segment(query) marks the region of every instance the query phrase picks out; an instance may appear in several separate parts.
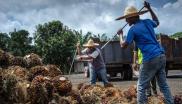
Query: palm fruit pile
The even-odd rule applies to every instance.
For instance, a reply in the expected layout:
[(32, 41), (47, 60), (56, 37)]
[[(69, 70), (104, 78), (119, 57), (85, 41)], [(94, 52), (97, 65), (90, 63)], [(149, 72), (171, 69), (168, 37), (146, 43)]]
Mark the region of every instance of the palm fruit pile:
[[(137, 104), (136, 100), (137, 94), (136, 87), (134, 84), (127, 89), (123, 89), (115, 87), (111, 84), (106, 85), (105, 87), (98, 85), (91, 85), (83, 83), (78, 84), (77, 89), (73, 89), (73, 86), (71, 82), (68, 78), (64, 76), (60, 69), (55, 65), (44, 65), (41, 60), (42, 60), (38, 55), (34, 54), (26, 55), (24, 58), (15, 56), (1, 50), (0, 51), (0, 104)], [(161, 96), (152, 96), (148, 98), (148, 104), (164, 104), (164, 98)], [(182, 98), (179, 94), (174, 97), (175, 104), (182, 104)]]

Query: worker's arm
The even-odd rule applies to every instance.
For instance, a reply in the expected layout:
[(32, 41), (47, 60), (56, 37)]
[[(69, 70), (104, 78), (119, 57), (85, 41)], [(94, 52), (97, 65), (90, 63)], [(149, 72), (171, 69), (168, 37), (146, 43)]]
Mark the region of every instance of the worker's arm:
[(119, 36), (120, 40), (120, 44), (122, 48), (127, 48), (128, 45), (125, 41), (123, 37), (123, 32), (121, 28), (117, 33)]
[(79, 58), (79, 60), (84, 60), (91, 61), (96, 58), (99, 54), (99, 51), (96, 49), (93, 53), (89, 54), (81, 55), (77, 58)]
[(159, 25), (159, 21), (158, 18), (151, 8), (150, 4), (149, 3), (145, 1), (144, 4), (144, 5), (149, 11), (152, 17), (153, 21), (155, 21), (157, 26)]

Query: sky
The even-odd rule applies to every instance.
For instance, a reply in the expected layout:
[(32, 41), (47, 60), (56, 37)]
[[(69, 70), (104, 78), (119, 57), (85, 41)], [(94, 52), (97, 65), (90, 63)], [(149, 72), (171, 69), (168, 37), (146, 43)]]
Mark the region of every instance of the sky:
[[(12, 32), (16, 27), (16, 30), (24, 29), (29, 31), (32, 36), (36, 29), (36, 25), (41, 24), (55, 20), (59, 20), (65, 25), (72, 29), (78, 30), (78, 31), (82, 30), (84, 33), (91, 32), (94, 34), (101, 34), (105, 33), (109, 36), (113, 36), (117, 31), (119, 29), (126, 23), (125, 20), (115, 21), (116, 18), (123, 15), (124, 9), (128, 6), (134, 6), (138, 9), (142, 8), (143, 4), (143, 0), (0, 0), (0, 32), (7, 33)], [(158, 17), (160, 22), (160, 26), (156, 29), (156, 33), (164, 33), (169, 35), (177, 32), (182, 31), (182, 0), (146, 0), (151, 4), (152, 8)], [(142, 19), (151, 18), (150, 14), (148, 13), (141, 16)], [(129, 26), (124, 29), (124, 33), (127, 33)]]

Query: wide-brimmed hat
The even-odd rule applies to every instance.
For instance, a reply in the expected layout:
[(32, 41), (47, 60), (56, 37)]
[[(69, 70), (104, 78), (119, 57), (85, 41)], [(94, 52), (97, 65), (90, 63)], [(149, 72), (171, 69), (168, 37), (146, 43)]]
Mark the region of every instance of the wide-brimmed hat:
[(93, 43), (95, 42), (91, 39), (89, 39), (89, 41), (85, 44), (82, 45), (85, 47), (95, 47), (100, 45), (97, 43)]
[(144, 13), (148, 12), (148, 10), (144, 10), (139, 12), (138, 11), (134, 6), (128, 6), (130, 7), (126, 7), (124, 12), (124, 16), (119, 17), (115, 20), (121, 20), (122, 19), (131, 17), (144, 14)]

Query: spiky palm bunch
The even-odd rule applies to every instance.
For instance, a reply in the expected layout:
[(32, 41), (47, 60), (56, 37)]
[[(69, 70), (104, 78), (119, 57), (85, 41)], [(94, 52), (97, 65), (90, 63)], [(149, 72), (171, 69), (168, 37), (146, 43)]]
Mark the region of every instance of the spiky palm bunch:
[(31, 104), (48, 104), (48, 103), (52, 98), (53, 90), (53, 86), (51, 82), (51, 79), (47, 77), (45, 77), (41, 75), (37, 76), (33, 79), (31, 84), (28, 90), (29, 96), (29, 97)]
[(49, 70), (44, 66), (34, 66), (36, 67), (32, 67), (29, 72), (28, 76), (28, 80), (31, 81), (33, 80), (33, 78), (39, 75), (47, 76), (49, 72)]
[(24, 103), (28, 102), (29, 98), (28, 100), (28, 89), (30, 85), (30, 82), (29, 82), (25, 80), (21, 80), (23, 81), (19, 81), (16, 85), (16, 90), (15, 88), (16, 94), (16, 99), (17, 103), (22, 104), (26, 104)]
[(162, 97), (156, 96), (152, 96), (148, 97), (148, 104), (165, 104), (163, 99), (160, 98)]
[(9, 71), (3, 71), (1, 77), (1, 86), (2, 84), (1, 88), (2, 86), (1, 90), (1, 94), (0, 97), (3, 98), (5, 102), (10, 103), (16, 102), (15, 103), (17, 102), (16, 97), (17, 97), (16, 94), (17, 96), (16, 91), (16, 84), (18, 83), (18, 79), (17, 78), (14, 74), (10, 73), (7, 72)]
[(105, 96), (108, 97), (123, 97), (122, 91), (120, 89), (112, 87), (108, 87), (110, 88), (106, 88), (104, 91)]
[(62, 75), (62, 71), (55, 65), (46, 65), (46, 67), (49, 71), (49, 72), (48, 76), (53, 77), (55, 77), (59, 75)]
[(91, 92), (88, 91), (86, 92), (82, 95), (83, 104), (100, 104), (101, 102), (101, 98), (99, 97), (95, 94), (90, 91)]
[(134, 98), (136, 98), (137, 94), (136, 86), (134, 85), (130, 86), (127, 90), (123, 91), (123, 93), (124, 97), (128, 99), (130, 101)]
[(77, 88), (81, 89), (79, 91), (82, 96), (88, 89), (88, 91), (92, 89), (94, 87), (92, 85), (84, 84), (82, 83), (78, 85), (79, 87)]
[(96, 85), (92, 88), (91, 93), (93, 93), (99, 97), (100, 97), (100, 98), (104, 96), (104, 87), (103, 87), (99, 85)]
[(26, 69), (19, 66), (12, 66), (8, 67), (8, 70), (13, 72), (12, 73), (16, 75), (16, 76), (20, 78), (25, 79), (27, 78), (27, 70)]
[(8, 61), (9, 57), (9, 54), (6, 52), (0, 49), (0, 66), (3, 67), (3, 68), (8, 66), (9, 64), (9, 59)]
[(55, 88), (55, 89), (60, 95), (64, 95), (71, 91), (72, 89), (72, 84), (70, 80), (68, 80), (68, 78), (61, 76), (57, 76), (53, 78), (53, 84)]
[(39, 55), (32, 53), (30, 54), (29, 54), (25, 56), (24, 55), (24, 59), (25, 59), (27, 63), (27, 67), (30, 68), (38, 65), (42, 65), (42, 63), (43, 65), (42, 60)]
[(17, 66), (26, 67), (27, 65), (25, 58), (24, 60), (23, 57), (17, 56), (15, 57), (10, 58), (10, 66)]
[(81, 96), (79, 92), (80, 91), (74, 90), (70, 90), (72, 91), (68, 92), (66, 96), (70, 96), (71, 98), (71, 99), (75, 100), (80, 104), (82, 104), (82, 101)]

